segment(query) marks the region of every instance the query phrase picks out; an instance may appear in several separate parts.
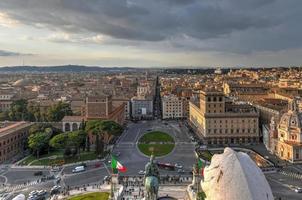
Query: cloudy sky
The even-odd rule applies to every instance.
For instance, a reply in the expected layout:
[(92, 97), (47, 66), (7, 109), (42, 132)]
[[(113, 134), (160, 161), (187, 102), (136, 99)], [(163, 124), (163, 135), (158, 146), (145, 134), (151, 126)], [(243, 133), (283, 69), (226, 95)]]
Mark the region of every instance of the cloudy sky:
[(297, 0), (0, 0), (0, 66), (23, 65), (46, 65), (79, 64), (105, 66), (131, 66), (138, 67), (161, 66), (265, 66), (286, 65), (301, 65), (302, 49), (302, 0)]

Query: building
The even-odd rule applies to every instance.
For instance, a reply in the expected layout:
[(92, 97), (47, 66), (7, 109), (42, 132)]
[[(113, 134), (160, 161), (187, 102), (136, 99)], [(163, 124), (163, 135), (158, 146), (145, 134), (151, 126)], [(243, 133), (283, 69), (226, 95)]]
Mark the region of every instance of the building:
[(190, 114), (189, 123), (199, 136), (205, 143), (210, 144), (221, 144), (219, 145), (228, 144), (255, 143), (259, 143), (259, 114), (255, 108), (250, 105), (245, 104), (241, 103), (236, 103), (229, 101), (229, 99), (225, 97), (223, 93), (219, 91), (201, 91), (200, 95), (199, 102), (190, 102)]
[(5, 125), (1, 128), (0, 129), (0, 163), (3, 163), (11, 159), (19, 153), (23, 151), (24, 151), (26, 142), (28, 137), (28, 131), (32, 123), (22, 122), (16, 122), (18, 123), (8, 124), (10, 125)]
[(113, 105), (114, 101), (113, 101), (111, 96), (110, 95), (108, 96), (104, 95), (102, 96), (91, 96), (86, 98), (86, 101), (84, 106), (83, 107), (81, 116), (65, 116), (63, 120), (63, 125), (62, 129), (64, 132), (68, 130), (72, 131), (78, 129), (80, 124), (84, 119), (84, 121), (93, 120), (111, 120), (123, 125), (125, 121), (125, 103), (123, 102), (116, 104)]
[(9, 110), (13, 101), (13, 99), (14, 95), (12, 94), (0, 94), (0, 110), (1, 112)]
[(250, 157), (246, 153), (240, 152), (236, 152), (230, 148), (226, 148), (222, 154), (215, 154), (211, 160), (211, 164), (204, 169), (204, 178), (201, 182), (201, 190), (206, 194), (206, 199), (213, 200), (265, 200), (272, 200), (274, 199), (271, 188), (266, 179), (262, 171)]
[(183, 118), (184, 116), (184, 112), (183, 99), (174, 95), (167, 95), (169, 96), (164, 96), (161, 98), (162, 102), (162, 118), (165, 119), (176, 119)]
[(94, 120), (98, 119), (103, 120), (111, 120), (123, 125), (125, 120), (125, 103), (123, 102), (119, 104), (114, 106), (113, 103), (112, 96), (108, 95), (108, 96), (104, 95), (102, 96), (95, 96), (87, 97), (86, 99), (86, 103), (84, 112), (85, 120)]
[(152, 119), (153, 117), (153, 98), (152, 98), (149, 96), (136, 96), (131, 99), (131, 114), (132, 118), (136, 120), (147, 119)]
[(76, 131), (80, 129), (81, 125), (84, 121), (84, 117), (82, 116), (65, 116), (62, 120), (62, 126), (63, 130), (62, 130), (63, 132)]
[(302, 163), (302, 112), (298, 110), (297, 99), (295, 98), (289, 102), (289, 108), (287, 112), (283, 114), (281, 118), (279, 123), (277, 124), (273, 118), (272, 120), (270, 130), (270, 145), (269, 147), (271, 152), (275, 154), (282, 159), (286, 160), (292, 163)]
[(269, 125), (272, 117), (278, 122), (283, 113), (287, 110), (288, 102), (284, 100), (280, 99), (266, 98), (268, 99), (263, 99), (250, 103), (255, 107), (256, 107), (259, 112), (260, 116), (260, 120), (261, 124), (265, 124)]
[(227, 82), (223, 84), (223, 86), (224, 94), (228, 96), (233, 96), (237, 97), (241, 100), (248, 101), (252, 101), (264, 98), (268, 98), (269, 92), (269, 87), (266, 86), (262, 84), (245, 84), (227, 83)]

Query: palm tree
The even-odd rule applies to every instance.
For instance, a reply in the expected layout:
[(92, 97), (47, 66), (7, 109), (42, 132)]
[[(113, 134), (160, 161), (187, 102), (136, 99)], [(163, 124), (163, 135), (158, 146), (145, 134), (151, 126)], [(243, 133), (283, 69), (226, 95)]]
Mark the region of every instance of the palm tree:
[(88, 121), (85, 127), (85, 131), (88, 133), (90, 133), (96, 136), (96, 141), (95, 139), (96, 145), (95, 143), (96, 147), (95, 150), (97, 155), (100, 155), (103, 151), (103, 145), (102, 136), (103, 132), (101, 130), (101, 121), (99, 120), (92, 120)]

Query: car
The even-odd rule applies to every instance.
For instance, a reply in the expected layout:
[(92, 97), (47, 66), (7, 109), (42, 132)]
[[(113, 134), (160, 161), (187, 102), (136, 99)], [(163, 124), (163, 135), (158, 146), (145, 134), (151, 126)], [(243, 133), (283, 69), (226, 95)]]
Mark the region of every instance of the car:
[(302, 188), (298, 188), (294, 189), (295, 192), (298, 193), (302, 193)]
[(40, 196), (44, 196), (48, 193), (47, 192), (46, 190), (42, 190), (38, 191), (37, 195)]
[(72, 173), (76, 173), (85, 171), (85, 167), (83, 166), (79, 166), (75, 167), (72, 171)]
[(55, 167), (51, 169), (51, 172), (59, 172), (60, 170), (60, 168), (59, 167)]
[(105, 176), (103, 179), (103, 181), (110, 181), (111, 177), (109, 176)]
[(61, 188), (61, 186), (57, 185), (56, 185), (52, 187), (50, 191), (50, 193), (51, 195), (59, 193), (59, 192)]
[(62, 178), (58, 176), (58, 177), (55, 178), (55, 180), (56, 184), (60, 183), (61, 179)]
[(152, 129), (147, 129), (147, 131), (152, 131)]
[(140, 175), (145, 175), (145, 171), (143, 170), (141, 170), (137, 173)]
[(177, 172), (180, 173), (184, 173), (186, 171), (183, 169), (178, 169)]
[(43, 174), (43, 172), (41, 171), (36, 171), (35, 173), (34, 171), (34, 176), (42, 176)]
[(177, 162), (174, 166), (177, 168), (182, 169), (183, 167), (183, 166), (178, 164)]

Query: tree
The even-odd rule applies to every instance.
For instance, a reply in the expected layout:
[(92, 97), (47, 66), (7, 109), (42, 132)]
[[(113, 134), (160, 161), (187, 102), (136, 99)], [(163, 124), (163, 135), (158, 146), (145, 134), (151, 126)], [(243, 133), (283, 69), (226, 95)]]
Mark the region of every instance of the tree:
[(10, 110), (9, 109), (8, 115), (10, 120), (15, 121), (28, 120), (27, 102), (28, 101), (24, 99), (20, 99), (12, 102)]
[(92, 134), (96, 136), (96, 141), (95, 139), (96, 145), (96, 146), (95, 150), (97, 155), (100, 155), (103, 151), (103, 143), (100, 137), (101, 136), (102, 138), (101, 125), (101, 121), (99, 120), (91, 120), (87, 122), (85, 128), (86, 132)]
[(50, 107), (47, 111), (46, 116), (48, 121), (51, 122), (56, 122), (61, 121), (64, 117), (64, 116), (68, 115), (72, 115), (72, 113), (71, 109), (70, 104), (62, 102), (60, 102)]
[(107, 146), (111, 140), (115, 137), (121, 135), (123, 131), (123, 127), (114, 121), (108, 120), (103, 120), (105, 121), (101, 121), (101, 129), (103, 133), (104, 137), (104, 141)]
[(54, 148), (57, 149), (62, 149), (66, 147), (67, 143), (68, 137), (67, 133), (63, 133), (59, 134), (55, 136), (49, 141), (49, 145)]
[(50, 138), (50, 135), (48, 133), (44, 132), (36, 132), (38, 133), (31, 134), (28, 139), (28, 145), (31, 150), (36, 153), (37, 158), (39, 158), (40, 153), (42, 149), (47, 147), (48, 146), (48, 142)]
[(40, 108), (38, 104), (36, 103), (32, 102), (27, 105), (28, 116), (28, 120), (30, 121), (34, 121), (36, 122), (41, 121), (41, 117)]
[(52, 134), (53, 130), (53, 126), (51, 124), (47, 123), (40, 123), (38, 124), (34, 124), (34, 125), (30, 127), (29, 132), (29, 134), (32, 134), (38, 132), (43, 132), (47, 130), (45, 129), (52, 129), (47, 131), (51, 131)]
[(0, 112), (0, 121), (10, 120), (9, 119), (8, 111), (3, 111), (5, 112)]
[(85, 145), (86, 136), (86, 132), (85, 132), (81, 130), (77, 130), (79, 131), (69, 132), (68, 135), (68, 139), (69, 145), (74, 147), (75, 148), (77, 153), (78, 153), (79, 156), (80, 154), (80, 147), (84, 145)]
[(96, 136), (96, 152), (97, 154), (101, 154), (103, 152), (104, 148), (104, 142), (105, 144), (109, 144), (109, 143), (112, 138), (121, 134), (123, 130), (122, 126), (115, 122), (110, 120), (102, 120), (104, 121), (96, 120), (91, 120), (86, 123), (86, 128), (85, 126), (87, 132), (92, 134)]

